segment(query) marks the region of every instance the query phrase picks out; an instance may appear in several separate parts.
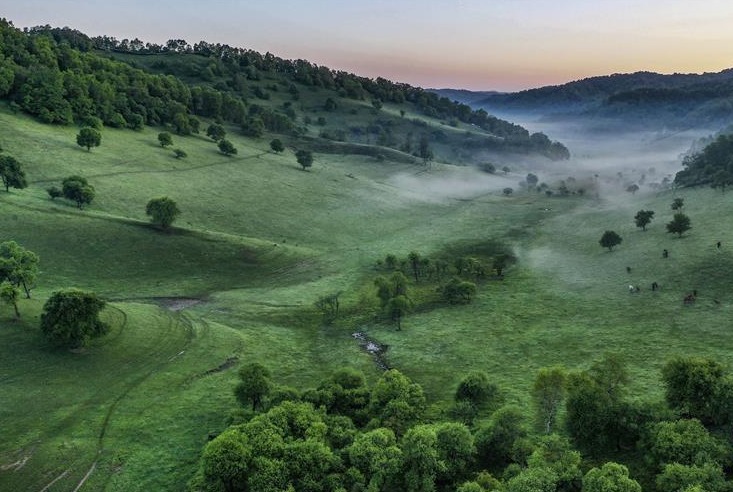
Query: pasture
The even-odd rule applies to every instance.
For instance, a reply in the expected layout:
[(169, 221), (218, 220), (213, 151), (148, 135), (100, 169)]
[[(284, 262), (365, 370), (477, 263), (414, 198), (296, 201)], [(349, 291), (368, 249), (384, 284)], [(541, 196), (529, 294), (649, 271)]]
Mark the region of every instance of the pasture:
[[(371, 381), (380, 373), (350, 334), (360, 329), (388, 347), (387, 362), (421, 384), (437, 412), (444, 407), (459, 379), (471, 369), (485, 370), (505, 390), (508, 401), (527, 405), (535, 371), (550, 364), (583, 369), (606, 351), (622, 353), (633, 373), (632, 392), (660, 397), (659, 368), (673, 354), (707, 355), (730, 366), (733, 352), (730, 321), (733, 298), (729, 280), (733, 271), (733, 203), (727, 194), (702, 189), (621, 195), (551, 197), (518, 192), (507, 198), (500, 190), (527, 174), (520, 160), (510, 176), (489, 176), (439, 162), (428, 168), (359, 156), (317, 155), (311, 172), (301, 172), (290, 149), (278, 156), (267, 151), (269, 139), (249, 140), (228, 129), (239, 154), (226, 158), (205, 136), (172, 137), (189, 156), (179, 160), (157, 144), (157, 130), (133, 131), (105, 129), (101, 146), (88, 152), (75, 145), (76, 129), (41, 125), (4, 109), (0, 110), (0, 145), (24, 165), (30, 187), (0, 194), (0, 239), (16, 241), (41, 256), (41, 271), (32, 300), (20, 300), (21, 321), (13, 320), (12, 308), (0, 304), (0, 429), (0, 490), (74, 490), (82, 481), (86, 490), (182, 490), (210, 433), (220, 432), (236, 404), (232, 393), (237, 368), (244, 360), (266, 363), (277, 381), (300, 389), (314, 385), (345, 364), (363, 370)], [(467, 306), (428, 306), (404, 317), (402, 332), (376, 315), (375, 262), (389, 253), (403, 257), (413, 250), (430, 257), (458, 247), (469, 248), (491, 239), (509, 243), (520, 261), (508, 270), (504, 280), (482, 280), (475, 301)], [(51, 348), (40, 336), (38, 320), (44, 300), (56, 289), (71, 286), (93, 290), (111, 302), (104, 313), (113, 330), (83, 351), (72, 352)], [(82, 211), (62, 199), (50, 200), (44, 189), (71, 174), (84, 175), (97, 190), (96, 200)], [(165, 195), (175, 199), (183, 212), (169, 234), (150, 227), (144, 212), (148, 199)], [(694, 228), (679, 239), (665, 232), (673, 197), (682, 196)], [(319, 296), (342, 291), (343, 317), (324, 327), (312, 304)], [(616, 230), (624, 241), (611, 253), (597, 243), (606, 228)], [(657, 212), (646, 233), (634, 226), (633, 215), (642, 208)], [(684, 307), (682, 297), (693, 289), (699, 291), (697, 303)], [(629, 294), (628, 284), (640, 285), (640, 293)], [(657, 281), (662, 289), (651, 293), (650, 284)]]

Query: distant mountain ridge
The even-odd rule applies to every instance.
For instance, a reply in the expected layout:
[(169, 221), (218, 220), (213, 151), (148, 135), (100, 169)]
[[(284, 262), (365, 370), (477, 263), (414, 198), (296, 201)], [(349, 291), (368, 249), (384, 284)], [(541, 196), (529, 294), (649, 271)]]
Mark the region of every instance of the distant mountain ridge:
[[(733, 69), (727, 69), (716, 73), (688, 74), (677, 73), (668, 75), (645, 71), (591, 77), (559, 85), (549, 86), (509, 93), (496, 93), (472, 100), (468, 94), (462, 94), (463, 100), (468, 100), (471, 106), (500, 114), (529, 113), (555, 119), (573, 118), (614, 119), (632, 118), (639, 124), (662, 123), (671, 127), (683, 127), (693, 125), (726, 125), (733, 121)], [(439, 94), (448, 96), (448, 92), (440, 90)]]

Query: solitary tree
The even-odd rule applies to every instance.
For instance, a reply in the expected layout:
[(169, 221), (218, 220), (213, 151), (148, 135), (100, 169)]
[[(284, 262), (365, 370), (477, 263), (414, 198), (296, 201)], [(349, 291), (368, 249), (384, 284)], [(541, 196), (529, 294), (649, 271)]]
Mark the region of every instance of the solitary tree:
[(626, 189), (626, 191), (632, 193), (632, 195), (636, 193), (639, 189), (639, 187), (636, 183), (629, 185)]
[(173, 144), (172, 137), (172, 135), (168, 132), (162, 132), (158, 134), (158, 140), (160, 144), (164, 148)]
[(18, 189), (22, 189), (27, 187), (27, 183), (25, 173), (17, 160), (11, 156), (3, 155), (0, 158), (0, 176), (7, 193), (10, 187)]
[(215, 141), (220, 141), (226, 136), (226, 132), (223, 126), (219, 124), (210, 124), (206, 131), (206, 135), (213, 139)]
[(634, 217), (635, 222), (636, 226), (641, 228), (645, 231), (647, 226), (651, 221), (654, 215), (654, 211), (646, 210), (640, 210)]
[(602, 247), (608, 248), (609, 251), (612, 251), (614, 246), (616, 246), (622, 242), (622, 238), (614, 231), (606, 230), (599, 241), (599, 242)]
[(40, 325), (42, 331), (47, 338), (55, 344), (71, 348), (78, 348), (87, 345), (91, 339), (105, 334), (109, 328), (107, 324), (99, 320), (99, 314), (107, 304), (94, 293), (72, 289), (54, 292), (44, 305)]
[(98, 147), (101, 143), (101, 134), (97, 129), (86, 127), (82, 128), (76, 138), (77, 143), (79, 146), (86, 147), (89, 152), (92, 147)]
[(225, 139), (221, 139), (218, 143), (218, 147), (221, 152), (226, 155), (229, 156), (237, 154), (237, 150), (231, 142)]
[(304, 171), (312, 166), (313, 162), (313, 156), (311, 151), (305, 150), (298, 150), (296, 153), (296, 157), (297, 161), (301, 166)]
[(276, 153), (280, 153), (284, 151), (285, 147), (280, 139), (273, 139), (270, 143), (270, 147), (272, 151)]
[(407, 314), (411, 307), (411, 302), (406, 296), (402, 295), (397, 295), (389, 300), (387, 307), (389, 313), (392, 319), (396, 322), (398, 331), (401, 330), (401, 320), (403, 316)]
[(153, 223), (158, 225), (163, 229), (167, 229), (174, 221), (180, 213), (180, 212), (175, 201), (166, 196), (159, 198), (152, 199), (147, 203), (146, 210), (146, 215), (150, 216)]
[(82, 209), (83, 205), (91, 203), (95, 196), (95, 191), (93, 187), (89, 185), (86, 179), (77, 175), (76, 175), (65, 178), (62, 182), (62, 192), (64, 197), (68, 199), (76, 202), (78, 208)]
[(677, 213), (673, 216), (673, 220), (666, 225), (667, 231), (669, 233), (674, 233), (678, 234), (678, 237), (681, 237), (683, 233), (691, 229), (691, 225), (690, 220), (688, 216), (682, 213)]
[(536, 186), (538, 182), (538, 178), (534, 173), (530, 173), (526, 176), (525, 180), (527, 184), (528, 188), (532, 188)]
[(680, 210), (683, 208), (684, 204), (684, 199), (682, 198), (675, 198), (672, 203), (671, 205), (671, 209), (677, 211), (675, 210)]
[(240, 381), (235, 388), (235, 395), (242, 405), (246, 405), (251, 404), (253, 412), (262, 404), (264, 399), (270, 391), (272, 387), (269, 370), (261, 364), (257, 363), (250, 363), (240, 369), (239, 373)]

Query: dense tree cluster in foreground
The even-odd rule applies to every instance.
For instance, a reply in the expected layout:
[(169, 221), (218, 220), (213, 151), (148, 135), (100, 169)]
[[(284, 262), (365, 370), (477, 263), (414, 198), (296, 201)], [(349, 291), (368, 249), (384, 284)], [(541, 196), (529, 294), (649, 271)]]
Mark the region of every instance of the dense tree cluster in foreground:
[(577, 491), (592, 492), (656, 490), (660, 492), (731, 491), (725, 471), (730, 465), (731, 447), (729, 427), (733, 419), (733, 379), (720, 364), (710, 359), (679, 357), (666, 362), (662, 370), (665, 401), (646, 401), (628, 393), (630, 378), (625, 362), (609, 353), (586, 370), (568, 371), (561, 367), (544, 368), (537, 373), (531, 396), (533, 412), (505, 403), (502, 390), (483, 372), (473, 372), (462, 378), (450, 407), (429, 406), (421, 387), (397, 370), (387, 370), (371, 387), (357, 370), (340, 369), (316, 388), (302, 391), (276, 385), (265, 367), (255, 362), (242, 367), (235, 393), (243, 408), (233, 413), (235, 423), (204, 446), (198, 472), (189, 485), (196, 491), (389, 491), (532, 492)]

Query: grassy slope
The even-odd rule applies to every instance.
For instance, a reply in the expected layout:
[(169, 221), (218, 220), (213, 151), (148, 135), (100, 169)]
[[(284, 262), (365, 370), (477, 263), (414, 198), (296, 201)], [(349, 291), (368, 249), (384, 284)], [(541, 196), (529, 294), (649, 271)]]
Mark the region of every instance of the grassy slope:
[[(190, 475), (208, 432), (220, 430), (233, 402), (234, 369), (206, 374), (229, 358), (266, 361), (278, 381), (300, 387), (312, 385), (341, 365), (357, 366), (376, 379), (378, 372), (349, 336), (355, 327), (390, 345), (389, 362), (425, 386), (432, 401), (444, 400), (467, 369), (487, 369), (508, 392), (510, 400), (525, 403), (535, 369), (556, 363), (582, 368), (607, 349), (626, 354), (635, 377), (634, 391), (659, 395), (658, 368), (673, 353), (700, 353), (730, 364), (733, 345), (726, 336), (732, 299), (728, 291), (733, 236), (722, 222), (733, 210), (727, 196), (705, 190), (684, 192), (694, 229), (680, 240), (663, 232), (672, 196), (636, 197), (621, 205), (584, 199), (518, 195), (509, 199), (492, 192), (471, 198), (435, 200), (419, 189), (420, 180), (459, 173), (441, 165), (425, 173), (421, 167), (377, 161), (366, 157), (317, 156), (313, 172), (301, 172), (289, 151), (280, 156), (265, 153), (267, 139), (252, 141), (230, 135), (240, 154), (230, 159), (220, 155), (212, 142), (197, 136), (173, 139), (190, 157), (180, 161), (156, 144), (156, 131), (133, 132), (104, 129), (103, 146), (88, 153), (74, 144), (75, 129), (44, 126), (0, 111), (1, 145), (25, 165), (32, 186), (0, 196), (2, 240), (13, 239), (41, 255), (42, 271), (33, 301), (21, 301), (22, 322), (12, 321), (10, 308), (0, 305), (0, 381), (7, 403), (0, 410), (0, 428), (8, 429), (0, 446), (0, 466), (28, 459), (24, 465), (0, 469), (0, 488), (37, 490), (63, 474), (52, 490), (72, 490), (95, 462), (87, 487), (97, 490), (180, 489)], [(403, 332), (360, 315), (323, 328), (309, 306), (318, 295), (343, 290), (346, 307), (372, 298), (373, 261), (391, 252), (403, 256), (411, 250), (435, 254), (457, 241), (478, 241), (501, 237), (513, 243), (521, 260), (504, 281), (484, 284), (474, 305), (416, 312), (405, 319)], [(42, 302), (56, 287), (87, 287), (115, 300), (108, 312), (114, 332), (80, 355), (51, 350), (36, 330)], [(72, 173), (86, 175), (98, 191), (98, 199), (82, 213), (63, 201), (50, 202), (43, 188)], [(184, 212), (173, 234), (160, 233), (145, 224), (144, 203), (162, 194), (175, 198)], [(179, 314), (154, 306), (155, 297), (190, 296), (206, 301)], [(596, 241), (608, 227), (617, 230), (625, 240), (612, 254), (601, 249)], [(658, 211), (648, 232), (634, 230), (632, 216), (640, 207)], [(696, 305), (683, 308), (680, 297), (694, 288), (702, 295)], [(402, 172), (419, 180), (409, 186), (392, 178)], [(628, 294), (628, 283), (641, 284), (641, 294)], [(649, 292), (652, 280), (662, 285), (662, 292)], [(668, 248), (672, 257), (662, 260), (661, 249)]]

